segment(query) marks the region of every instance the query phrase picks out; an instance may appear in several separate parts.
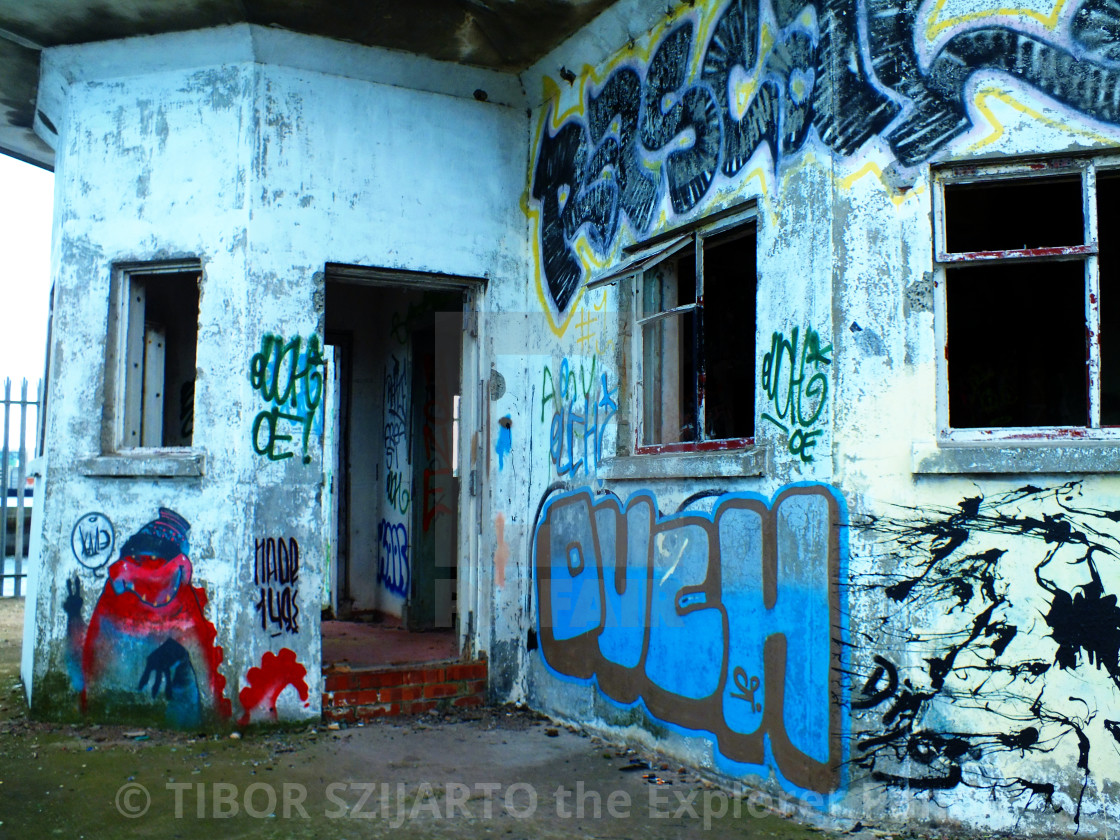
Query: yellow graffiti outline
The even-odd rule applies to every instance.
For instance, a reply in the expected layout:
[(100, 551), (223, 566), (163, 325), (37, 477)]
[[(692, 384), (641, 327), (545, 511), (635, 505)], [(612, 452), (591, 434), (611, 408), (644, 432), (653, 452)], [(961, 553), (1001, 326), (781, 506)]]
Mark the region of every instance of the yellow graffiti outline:
[[(582, 284), (570, 302), (567, 316), (558, 323), (556, 316), (560, 314), (545, 292), (540, 249), (540, 210), (533, 206), (530, 194), (536, 159), (532, 152), (539, 151), (544, 130), (558, 131), (569, 119), (586, 117), (587, 88), (599, 87), (624, 64), (632, 63), (640, 70), (646, 69), (665, 36), (686, 17), (694, 16), (696, 25), (686, 79), (695, 81), (702, 68), (706, 45), (723, 9), (723, 2), (707, 3), (698, 9), (682, 4), (665, 16), (653, 28), (620, 49), (597, 67), (585, 64), (579, 73), (578, 98), (562, 112), (559, 107), (565, 96), (571, 96), (576, 86), (548, 75), (542, 76), (542, 101), (527, 166), (526, 188), (521, 197), (521, 208), (528, 221), (532, 243), (532, 266), (538, 300), (547, 317), (549, 327), (557, 337), (563, 337), (583, 300), (586, 287)], [(736, 178), (734, 189), (729, 186), (706, 198), (701, 207), (709, 208), (732, 198), (750, 197), (745, 187), (756, 177), (761, 191), (756, 198), (764, 207), (772, 223), (777, 223), (778, 215), (768, 189), (768, 173), (760, 166)], [(611, 250), (602, 259), (595, 254), (584, 234), (580, 234), (573, 243), (578, 259), (590, 271), (605, 268), (612, 264), (624, 241), (634, 237), (622, 235), (624, 231), (632, 231), (627, 223), (621, 227)], [(759, 55), (745, 85), (753, 95), (757, 90), (764, 60), (774, 45), (775, 35), (768, 23), (762, 22)], [(664, 230), (669, 222), (668, 213), (663, 207), (651, 230)], [(795, 167), (789, 167), (782, 176), (782, 182), (813, 159), (805, 154)], [(660, 176), (661, 162), (647, 160), (642, 163), (656, 177)]]
[[(579, 77), (579, 96), (573, 104), (561, 112), (560, 107), (565, 91), (553, 77), (547, 75), (542, 78), (542, 104), (530, 151), (539, 151), (544, 130), (558, 131), (569, 119), (586, 116), (587, 89), (589, 85), (599, 87), (622, 65), (636, 61), (638, 68), (647, 67), (664, 34), (686, 11), (687, 7), (682, 6), (640, 38), (635, 40), (634, 46), (625, 45), (598, 68), (585, 64), (581, 69)], [(538, 300), (546, 315), (550, 328), (557, 337), (562, 337), (566, 332), (584, 295), (585, 286), (581, 286), (570, 303), (567, 316), (558, 324), (554, 307), (545, 292), (539, 243), (540, 223), (540, 211), (532, 206), (530, 191), (537, 157), (531, 153), (527, 162), (526, 190), (522, 193), (521, 208), (529, 223), (532, 246), (533, 271)], [(595, 257), (586, 241), (586, 237), (581, 234), (575, 243), (577, 254), (587, 267), (605, 267), (617, 249), (613, 249), (603, 261)], [(651, 171), (659, 174), (660, 164), (645, 162)]]
[[(558, 111), (560, 101), (565, 92), (560, 82), (550, 75), (542, 76), (542, 108), (550, 102), (556, 103), (551, 127), (556, 131), (568, 118), (585, 115), (586, 92), (588, 85), (599, 86), (609, 78), (620, 66), (636, 58), (640, 68), (647, 67), (668, 30), (674, 27), (678, 20), (694, 11), (683, 5), (673, 11), (648, 32), (635, 40), (633, 47), (627, 44), (613, 54), (598, 67), (584, 64), (579, 73), (579, 96), (576, 102), (563, 112)], [(702, 11), (698, 15), (698, 33), (714, 24), (716, 16)], [(702, 55), (693, 55), (689, 60), (690, 70), (686, 78), (695, 78), (703, 59)], [(692, 49), (697, 53), (696, 46), (703, 42), (696, 40)], [(563, 82), (570, 89), (576, 85)]]
[(942, 20), (941, 15), (948, 0), (937, 0), (934, 6), (930, 17), (926, 24), (926, 38), (931, 42), (947, 29), (991, 17), (1025, 17), (1037, 21), (1050, 31), (1056, 30), (1062, 11), (1069, 0), (1057, 0), (1050, 14), (1046, 15), (1030, 9), (1011, 7), (1000, 7), (993, 9), (969, 12)]
[(883, 169), (874, 161), (869, 161), (852, 173), (838, 180), (838, 184), (842, 190), (850, 190), (856, 182), (869, 175), (874, 175), (887, 189), (889, 198), (896, 206), (900, 206), (913, 196), (921, 195), (926, 190), (925, 186), (916, 186), (903, 192), (896, 194), (896, 190), (887, 183)]
[(983, 116), (991, 129), (990, 133), (969, 146), (967, 150), (970, 153), (996, 142), (1003, 136), (1006, 127), (989, 105), (989, 100), (994, 99), (1025, 115), (1034, 119), (1049, 127), (1068, 132), (1079, 134), (1088, 139), (1099, 144), (1114, 143), (1114, 139), (1098, 132), (1054, 119), (1016, 99), (1010, 92), (998, 89), (981, 89), (975, 95), (973, 101), (976, 108)]

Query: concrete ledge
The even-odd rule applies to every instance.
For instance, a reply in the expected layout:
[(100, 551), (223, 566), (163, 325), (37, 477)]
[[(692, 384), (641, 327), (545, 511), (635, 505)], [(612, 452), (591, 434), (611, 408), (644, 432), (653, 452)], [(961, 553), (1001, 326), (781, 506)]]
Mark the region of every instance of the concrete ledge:
[(667, 453), (652, 455), (619, 456), (605, 459), (595, 471), (595, 477), (602, 479), (640, 479), (711, 478), (756, 477), (765, 475), (770, 462), (769, 447), (756, 446), (743, 450), (695, 453)]
[(205, 454), (202, 450), (192, 449), (168, 448), (139, 450), (135, 453), (94, 456), (80, 460), (76, 466), (80, 475), (91, 477), (149, 477), (194, 478), (205, 475)]
[(1090, 442), (1082, 441), (1041, 441), (1037, 444), (1013, 445), (990, 443), (914, 443), (912, 449), (912, 472), (916, 474), (1003, 474), (1070, 473), (1075, 474), (1120, 472), (1120, 443), (1109, 441)]

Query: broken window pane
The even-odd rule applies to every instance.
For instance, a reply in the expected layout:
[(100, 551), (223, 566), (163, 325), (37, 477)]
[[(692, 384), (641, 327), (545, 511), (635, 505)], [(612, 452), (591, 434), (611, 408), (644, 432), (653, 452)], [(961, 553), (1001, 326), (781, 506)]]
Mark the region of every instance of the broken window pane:
[(1084, 245), (1084, 219), (1080, 176), (1060, 175), (945, 185), (945, 246), (949, 253), (1009, 250)]
[(709, 439), (750, 438), (754, 433), (754, 398), (753, 363), (755, 355), (756, 259), (754, 231), (750, 229), (733, 235), (730, 239), (706, 241), (704, 251), (704, 373), (705, 437)]
[[(645, 271), (642, 280), (642, 446), (748, 439), (754, 432), (754, 377), (756, 268), (754, 224), (746, 224), (708, 239), (697, 233), (694, 246), (677, 253)], [(701, 276), (697, 277), (696, 247), (703, 249)]]
[(1088, 426), (1085, 326), (1084, 263), (1078, 260), (1027, 263), (1002, 263), (950, 269), (946, 272), (947, 339), (950, 426), (957, 428), (1068, 426)]

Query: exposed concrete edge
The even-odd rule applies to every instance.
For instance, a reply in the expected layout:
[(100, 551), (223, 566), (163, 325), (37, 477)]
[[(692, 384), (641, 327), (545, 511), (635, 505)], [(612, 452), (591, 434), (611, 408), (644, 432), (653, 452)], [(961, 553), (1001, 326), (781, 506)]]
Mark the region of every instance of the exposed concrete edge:
[(1035, 445), (973, 444), (960, 444), (915, 442), (912, 447), (912, 472), (916, 474), (947, 475), (976, 473), (983, 474), (1018, 474), (1071, 473), (1076, 474), (1109, 473), (1120, 471), (1120, 445), (1115, 442), (1047, 441)]
[(770, 447), (760, 446), (740, 451), (696, 453), (668, 453), (652, 455), (619, 456), (605, 459), (596, 470), (596, 477), (611, 480), (647, 480), (652, 479), (757, 477), (765, 475), (770, 462)]
[(169, 33), (50, 48), (42, 53), (39, 107), (53, 122), (58, 88), (77, 82), (101, 81), (210, 67), (253, 63), (294, 68), (410, 89), (472, 99), (479, 90), (486, 91), (486, 103), (522, 107), (525, 99), (516, 75), (431, 59), (404, 52), (337, 41), (327, 38), (243, 23), (187, 32)]
[(404, 88), (470, 99), (476, 97), (476, 91), (484, 91), (486, 103), (521, 108), (526, 104), (518, 77), (514, 74), (436, 60), (401, 51), (337, 41), (328, 38), (257, 26), (250, 26), (253, 50), (257, 63), (288, 67)]
[(485, 655), (474, 659), (460, 657), (410, 663), (374, 665), (352, 665), (344, 661), (333, 663), (323, 663), (321, 667), (324, 674), (331, 673), (355, 673), (388, 672), (418, 670), (467, 664), (474, 664), (489, 663)]
[(194, 478), (205, 475), (205, 453), (200, 450), (162, 449), (148, 449), (136, 454), (95, 456), (80, 460), (77, 465), (78, 474), (89, 477), (139, 477)]

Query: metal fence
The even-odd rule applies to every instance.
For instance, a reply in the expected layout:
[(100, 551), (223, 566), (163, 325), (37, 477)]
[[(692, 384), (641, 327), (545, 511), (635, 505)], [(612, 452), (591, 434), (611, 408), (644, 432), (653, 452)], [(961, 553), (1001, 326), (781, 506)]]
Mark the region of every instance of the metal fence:
[[(36, 422), (42, 401), (41, 384), (37, 388), (33, 399), (28, 399), (29, 386), (26, 379), (21, 382), (19, 399), (13, 398), (11, 380), (5, 378), (3, 388), (3, 436), (0, 440), (0, 522), (4, 523), (0, 531), (0, 597), (22, 597), (25, 593), (26, 564), (29, 549), (31, 512), (36, 500), (36, 490), (29, 466), (29, 455), (37, 452), (39, 422), (29, 423), (30, 410), (35, 408)], [(29, 429), (34, 441), (29, 451), (27, 442)], [(14, 433), (18, 424), (18, 436)]]

